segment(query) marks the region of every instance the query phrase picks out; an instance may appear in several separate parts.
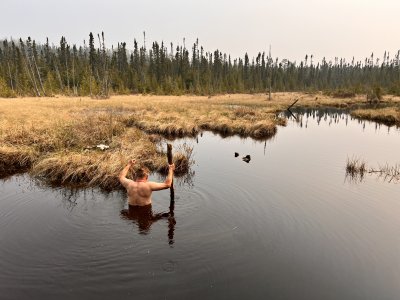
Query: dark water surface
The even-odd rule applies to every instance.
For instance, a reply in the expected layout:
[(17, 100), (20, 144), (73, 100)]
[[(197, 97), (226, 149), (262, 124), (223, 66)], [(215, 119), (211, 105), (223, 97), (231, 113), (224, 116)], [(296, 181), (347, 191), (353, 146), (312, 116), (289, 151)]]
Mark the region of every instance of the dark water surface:
[[(154, 193), (152, 211), (129, 214), (126, 210), (125, 194), (118, 192), (104, 194), (97, 190), (75, 191), (47, 188), (31, 181), (27, 175), (14, 176), (0, 183), (0, 299), (243, 299), (394, 299), (400, 299), (400, 185), (369, 174), (360, 183), (345, 178), (346, 157), (359, 156), (372, 166), (399, 163), (400, 133), (398, 129), (353, 120), (345, 114), (323, 115), (314, 112), (304, 115), (298, 123), (290, 121), (287, 127), (280, 127), (276, 136), (265, 143), (236, 137), (224, 139), (207, 132), (197, 142), (193, 141), (195, 156), (194, 177), (176, 183), (176, 202), (173, 212), (169, 210), (169, 191)], [(248, 164), (240, 158), (248, 153), (252, 156)], [(234, 151), (241, 153), (239, 157), (234, 157)]]

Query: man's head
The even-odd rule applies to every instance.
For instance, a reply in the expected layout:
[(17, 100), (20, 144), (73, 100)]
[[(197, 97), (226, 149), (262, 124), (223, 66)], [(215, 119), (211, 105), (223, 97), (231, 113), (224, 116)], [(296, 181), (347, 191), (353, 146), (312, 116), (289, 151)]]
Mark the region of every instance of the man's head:
[(136, 170), (135, 175), (135, 180), (146, 179), (147, 179), (150, 172), (148, 168), (144, 167), (140, 167), (140, 168)]

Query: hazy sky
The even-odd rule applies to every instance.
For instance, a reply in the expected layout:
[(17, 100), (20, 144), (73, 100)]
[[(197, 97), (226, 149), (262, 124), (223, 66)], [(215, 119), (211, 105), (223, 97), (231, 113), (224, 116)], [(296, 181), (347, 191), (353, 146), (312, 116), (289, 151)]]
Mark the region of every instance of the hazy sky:
[(186, 37), (186, 45), (189, 49), (197, 38), (207, 51), (218, 49), (235, 57), (243, 56), (246, 51), (252, 58), (260, 51), (268, 51), (268, 47), (272, 44), (272, 55), (276, 57), (299, 61), (307, 54), (313, 54), (316, 59), (340, 57), (362, 59), (374, 52), (380, 58), (387, 49), (391, 54), (391, 58), (400, 48), (400, 0), (394, 0), (239, 0), (116, 0), (110, 1), (91, 0), (0, 0), (0, 38), (26, 38), (30, 35), (33, 39), (43, 42), (47, 36), (51, 43), (58, 44), (63, 34), (70, 43), (81, 45), (87, 40), (89, 32), (98, 33), (105, 31), (107, 47), (120, 41), (126, 41), (129, 49), (133, 48), (133, 38), (138, 39), (142, 43), (144, 30), (148, 43), (154, 40), (182, 44), (182, 40)]

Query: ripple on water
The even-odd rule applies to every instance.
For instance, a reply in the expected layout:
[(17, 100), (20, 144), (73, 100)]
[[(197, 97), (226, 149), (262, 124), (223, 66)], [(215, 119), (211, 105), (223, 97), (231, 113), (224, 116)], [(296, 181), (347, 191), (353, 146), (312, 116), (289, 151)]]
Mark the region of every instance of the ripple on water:
[[(229, 187), (229, 195), (236, 195), (227, 199), (225, 189), (220, 189), (220, 193), (211, 192), (209, 186), (198, 184), (195, 190), (180, 191), (180, 198), (176, 203), (176, 209), (178, 232), (181, 224), (185, 231), (177, 233), (177, 242), (180, 246), (176, 248), (179, 265), (185, 270), (185, 266), (191, 266), (190, 272), (187, 276), (193, 280), (206, 277), (213, 278), (220, 270), (222, 261), (226, 261), (224, 268), (239, 270), (247, 261), (242, 257), (235, 258), (235, 253), (241, 252), (251, 256), (252, 250), (246, 245), (249, 241), (249, 236), (252, 236), (252, 243), (259, 239), (260, 228), (256, 229), (254, 233), (248, 233), (248, 223), (254, 222), (254, 218), (257, 214), (257, 206), (251, 205), (253, 200), (251, 191), (244, 186), (233, 182)], [(272, 251), (273, 242), (268, 242), (266, 248), (262, 248), (262, 251)], [(242, 270), (243, 276), (251, 275)], [(223, 249), (222, 252), (215, 253), (216, 249)], [(246, 218), (238, 217), (239, 214), (248, 216)], [(225, 215), (220, 216), (222, 208)], [(260, 249), (255, 249), (254, 253), (258, 253)], [(226, 257), (231, 258), (227, 262)], [(206, 222), (208, 226), (203, 226)], [(244, 235), (248, 238), (243, 239)]]
[(175, 272), (178, 267), (178, 263), (174, 261), (173, 261), (169, 260), (171, 261), (165, 262), (162, 266), (162, 270), (166, 272), (167, 273), (171, 273)]

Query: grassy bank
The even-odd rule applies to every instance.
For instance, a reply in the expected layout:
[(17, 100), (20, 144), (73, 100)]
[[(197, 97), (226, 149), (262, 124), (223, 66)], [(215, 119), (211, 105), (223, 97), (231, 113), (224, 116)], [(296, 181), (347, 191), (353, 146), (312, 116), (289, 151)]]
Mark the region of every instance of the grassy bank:
[[(77, 184), (83, 186), (99, 186), (105, 189), (113, 189), (119, 186), (117, 175), (129, 159), (133, 158), (153, 171), (163, 172), (167, 169), (166, 156), (162, 153), (157, 145), (161, 138), (146, 133), (135, 127), (129, 128), (125, 126), (127, 116), (132, 113), (131, 109), (119, 105), (117, 100), (111, 100), (107, 102), (85, 99), (46, 98), (34, 99), (25, 98), (10, 100), (0, 100), (0, 173), (2, 177), (21, 171), (28, 171), (33, 175), (57, 184)], [(175, 152), (175, 161), (177, 165), (176, 175), (184, 174), (188, 171), (189, 163), (185, 152)], [(110, 148), (104, 151), (97, 148), (100, 143), (106, 145)]]
[(351, 116), (361, 119), (373, 121), (380, 123), (382, 123), (390, 126), (391, 125), (400, 125), (400, 108), (398, 107), (387, 107), (389, 108), (371, 109), (358, 109), (351, 112)]
[[(167, 167), (165, 154), (160, 151), (158, 144), (163, 137), (193, 136), (202, 130), (210, 130), (225, 136), (234, 134), (256, 138), (267, 138), (276, 133), (276, 124), (284, 124), (283, 120), (277, 118), (270, 108), (260, 108), (261, 104), (258, 99), (236, 99), (233, 104), (228, 97), (215, 100), (207, 97), (163, 97), (141, 96), (117, 96), (106, 100), (95, 100), (88, 98), (71, 98), (65, 97), (0, 99), (0, 172), (3, 176), (20, 171), (28, 171), (33, 175), (57, 184), (76, 184), (84, 186), (99, 186), (105, 189), (113, 189), (118, 187), (117, 175), (129, 159), (133, 158), (153, 171), (164, 172)], [(187, 149), (180, 152), (175, 150), (176, 175), (187, 173), (189, 166)], [(99, 144), (108, 145), (109, 149), (102, 151), (97, 148)]]
[[(361, 96), (352, 98), (332, 98), (321, 94), (277, 93), (270, 102), (265, 94), (249, 95), (193, 96), (117, 96), (104, 100), (65, 97), (0, 99), (0, 174), (10, 174), (27, 169), (34, 175), (54, 183), (75, 184), (86, 186), (99, 186), (106, 189), (113, 189), (119, 186), (116, 176), (130, 158), (134, 158), (153, 171), (163, 171), (167, 167), (165, 154), (160, 151), (158, 145), (161, 139), (188, 136), (194, 136), (203, 130), (209, 130), (224, 136), (235, 135), (260, 139), (268, 139), (276, 133), (278, 125), (285, 125), (285, 120), (277, 117), (276, 113), (288, 107), (295, 99), (300, 99), (297, 106), (312, 107), (332, 106), (339, 107), (349, 107), (365, 102), (365, 98)], [(182, 174), (188, 171), (187, 150), (176, 154), (177, 172)], [(100, 144), (108, 145), (109, 149), (102, 151), (95, 147)], [(400, 103), (400, 98), (391, 98), (390, 101), (394, 106)], [(361, 118), (369, 118), (358, 111)], [(374, 110), (378, 114), (386, 110)]]

